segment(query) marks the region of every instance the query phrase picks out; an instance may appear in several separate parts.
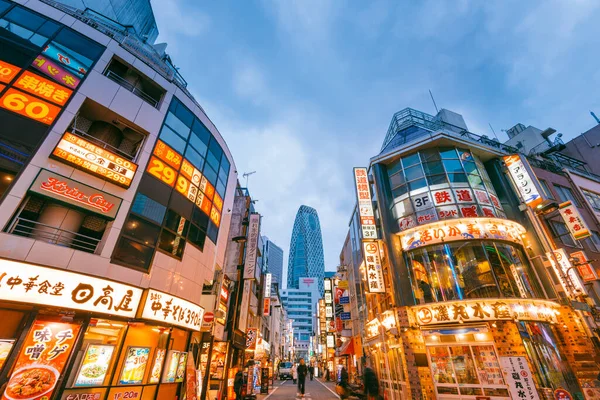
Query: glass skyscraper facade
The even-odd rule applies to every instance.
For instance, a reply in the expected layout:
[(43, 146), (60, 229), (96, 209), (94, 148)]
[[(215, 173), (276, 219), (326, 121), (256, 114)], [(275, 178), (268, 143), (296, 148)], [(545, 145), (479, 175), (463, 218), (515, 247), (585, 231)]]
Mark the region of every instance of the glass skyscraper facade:
[(133, 27), (139, 37), (145, 39), (149, 44), (153, 44), (159, 34), (153, 11), (149, 0), (57, 0), (58, 2), (78, 9), (91, 14), (96, 13), (115, 21), (126, 27)]
[(323, 286), (324, 268), (324, 256), (321, 229), (317, 211), (313, 208), (303, 205), (298, 210), (294, 224), (291, 239), (288, 266), (287, 288), (299, 288), (299, 277), (308, 277), (317, 278), (319, 288), (319, 292), (322, 297), (324, 290)]
[(263, 245), (263, 270), (267, 273), (272, 273), (272, 282), (278, 284), (280, 288), (282, 284), (283, 262), (283, 249), (278, 246), (270, 240), (265, 236), (262, 237)]

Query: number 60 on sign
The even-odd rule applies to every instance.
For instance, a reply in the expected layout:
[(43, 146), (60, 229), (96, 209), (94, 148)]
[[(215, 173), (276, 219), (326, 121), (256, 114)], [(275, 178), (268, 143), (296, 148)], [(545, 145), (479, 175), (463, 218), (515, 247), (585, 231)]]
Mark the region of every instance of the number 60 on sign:
[(60, 111), (60, 108), (16, 89), (10, 88), (0, 99), (0, 107), (27, 117), (31, 119), (48, 125), (52, 123)]

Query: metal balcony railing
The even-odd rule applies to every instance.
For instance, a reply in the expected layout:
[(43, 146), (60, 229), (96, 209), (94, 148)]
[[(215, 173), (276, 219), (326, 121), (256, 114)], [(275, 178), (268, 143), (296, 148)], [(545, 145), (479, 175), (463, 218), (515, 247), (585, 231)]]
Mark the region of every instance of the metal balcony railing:
[(142, 145), (138, 146), (137, 151), (133, 154), (128, 153), (121, 150), (95, 137), (80, 129), (76, 128), (72, 125), (71, 131), (78, 136), (80, 136), (85, 139), (110, 152), (115, 153), (120, 156), (131, 161), (135, 161), (139, 152), (141, 151)]
[(138, 88), (117, 74), (112, 71), (107, 70), (105, 74), (107, 77), (126, 89), (144, 100), (155, 108), (159, 108), (159, 100), (155, 99), (151, 96)]
[(17, 217), (16, 219), (8, 230), (8, 233), (32, 238), (65, 247), (90, 253), (94, 253), (101, 239), (94, 238), (77, 233), (47, 225), (39, 222)]

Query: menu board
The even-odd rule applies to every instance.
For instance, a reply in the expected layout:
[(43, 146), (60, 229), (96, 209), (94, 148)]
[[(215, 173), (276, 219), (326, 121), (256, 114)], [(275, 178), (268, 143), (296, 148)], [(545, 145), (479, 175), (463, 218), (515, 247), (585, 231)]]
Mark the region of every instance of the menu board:
[[(52, 397), (59, 378), (71, 353), (80, 329), (80, 325), (73, 323), (62, 323), (43, 320), (36, 320), (28, 332), (1, 400), (27, 400), (48, 399)], [(26, 392), (27, 396), (22, 395)]]
[(170, 383), (175, 382), (175, 378), (178, 366), (179, 358), (179, 351), (170, 350), (168, 353), (166, 367), (163, 374), (163, 383)]
[(158, 383), (160, 380), (160, 376), (162, 369), (163, 362), (165, 357), (166, 351), (165, 349), (157, 349), (154, 362), (149, 380), (149, 383)]
[(179, 355), (179, 359), (178, 366), (176, 371), (175, 382), (183, 382), (185, 375), (186, 365), (188, 353), (182, 351)]
[(14, 340), (0, 340), (0, 371), (9, 355), (14, 343)]
[(150, 347), (137, 347), (129, 346), (127, 349), (119, 382), (120, 385), (137, 384), (142, 383), (146, 367), (148, 363)]
[(199, 170), (193, 166), (191, 162), (186, 159), (161, 140), (158, 139), (147, 167), (146, 172), (173, 188), (193, 203), (205, 213), (218, 228), (220, 224), (223, 202), (222, 198), (216, 193), (215, 188)]
[(103, 345), (89, 344), (79, 370), (74, 386), (98, 386), (103, 384), (109, 366), (115, 349), (114, 345)]

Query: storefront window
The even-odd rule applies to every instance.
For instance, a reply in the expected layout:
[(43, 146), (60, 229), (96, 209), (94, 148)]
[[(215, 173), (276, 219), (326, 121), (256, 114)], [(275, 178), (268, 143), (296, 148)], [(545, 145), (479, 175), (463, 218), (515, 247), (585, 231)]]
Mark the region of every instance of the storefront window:
[(0, 317), (2, 321), (0, 325), (0, 373), (1, 373), (5, 363), (11, 353), (15, 342), (20, 332), (21, 322), (25, 314), (25, 313), (18, 311), (0, 309)]
[(539, 297), (540, 289), (521, 249), (512, 244), (488, 241), (471, 241), (437, 245), (413, 250), (405, 254), (406, 263), (410, 266), (412, 284), (416, 303), (421, 304), (425, 303), (476, 298), (494, 298), (498, 297), (521, 298)]

